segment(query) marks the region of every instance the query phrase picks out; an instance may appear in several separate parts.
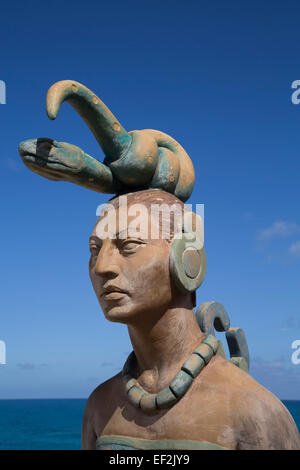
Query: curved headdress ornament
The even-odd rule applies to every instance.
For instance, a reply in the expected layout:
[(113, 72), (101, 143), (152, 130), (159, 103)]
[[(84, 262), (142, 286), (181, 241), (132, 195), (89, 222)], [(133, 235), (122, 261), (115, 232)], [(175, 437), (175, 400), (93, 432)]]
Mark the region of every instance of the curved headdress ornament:
[(46, 105), (48, 117), (55, 120), (62, 104), (65, 100), (78, 112), (93, 133), (105, 155), (103, 163), (93, 158), (77, 147), (70, 144), (53, 141), (49, 139), (35, 139), (20, 143), (20, 154), (25, 164), (33, 171), (49, 179), (70, 181), (99, 192), (120, 194), (139, 189), (158, 188), (173, 194), (184, 202), (188, 199), (192, 192), (195, 180), (194, 168), (191, 160), (185, 151), (173, 138), (162, 132), (149, 129), (127, 132), (107, 107), (95, 94), (82, 84), (71, 80), (56, 82), (48, 91)]

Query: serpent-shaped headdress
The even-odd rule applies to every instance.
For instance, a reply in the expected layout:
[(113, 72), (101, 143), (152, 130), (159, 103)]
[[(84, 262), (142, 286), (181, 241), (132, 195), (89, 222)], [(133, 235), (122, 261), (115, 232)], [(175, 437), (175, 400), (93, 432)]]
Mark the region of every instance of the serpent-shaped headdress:
[(105, 155), (103, 163), (92, 157), (75, 145), (44, 138), (26, 140), (20, 144), (19, 149), (22, 160), (29, 169), (50, 180), (62, 180), (71, 182), (101, 193), (120, 194), (141, 189), (155, 188), (164, 190), (174, 195), (184, 202), (188, 199), (192, 192), (195, 180), (193, 163), (183, 148), (170, 136), (160, 131), (149, 129), (127, 132), (107, 107), (95, 94), (82, 84), (71, 80), (56, 82), (48, 91), (46, 103), (47, 114), (50, 119), (56, 119), (62, 102), (66, 101), (76, 110), (86, 123), (94, 135)]

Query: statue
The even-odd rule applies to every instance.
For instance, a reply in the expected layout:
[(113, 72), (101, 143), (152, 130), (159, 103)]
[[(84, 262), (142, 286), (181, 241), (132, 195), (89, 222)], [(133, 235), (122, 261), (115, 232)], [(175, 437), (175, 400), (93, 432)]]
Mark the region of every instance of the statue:
[[(219, 302), (206, 302), (194, 313), (197, 289), (205, 279), (206, 259), (203, 243), (203, 225), (197, 214), (185, 211), (185, 203), (192, 192), (195, 180), (192, 162), (182, 147), (171, 137), (159, 131), (149, 130), (127, 132), (100, 99), (84, 86), (74, 81), (63, 81), (52, 85), (47, 96), (47, 114), (54, 120), (63, 101), (68, 101), (87, 123), (104, 151), (105, 157), (103, 164), (73, 145), (48, 139), (28, 140), (20, 144), (20, 156), (29, 169), (49, 179), (69, 181), (95, 191), (115, 195), (103, 209), (90, 237), (91, 256), (89, 266), (91, 282), (105, 317), (109, 320), (126, 324), (133, 348), (122, 371), (95, 389), (87, 401), (82, 428), (82, 449), (96, 449), (300, 449), (300, 438), (295, 422), (280, 400), (249, 376), (249, 356), (246, 338), (242, 328), (231, 328), (226, 310)], [(215, 330), (225, 332), (230, 354), (228, 361), (221, 342), (215, 336)], [(152, 211), (153, 207), (164, 207), (163, 211)], [(177, 216), (170, 210), (176, 206)]]

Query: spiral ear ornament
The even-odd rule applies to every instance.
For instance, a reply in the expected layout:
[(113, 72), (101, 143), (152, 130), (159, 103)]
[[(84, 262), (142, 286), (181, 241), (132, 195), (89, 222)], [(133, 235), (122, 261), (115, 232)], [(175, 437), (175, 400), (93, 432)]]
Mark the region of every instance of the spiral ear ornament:
[[(174, 237), (171, 246), (169, 263), (171, 276), (178, 289), (185, 293), (188, 292), (195, 292), (203, 282), (206, 274), (206, 256), (204, 248), (204, 229), (201, 217), (195, 214), (186, 212), (184, 215), (183, 232)], [(195, 216), (192, 219), (189, 215)], [(195, 222), (198, 218), (198, 224)]]
[[(48, 116), (52, 120), (56, 118), (63, 102), (67, 101), (80, 115), (91, 130), (106, 156), (102, 163), (82, 151), (83, 155), (80, 168), (81, 179), (77, 181), (75, 174), (77, 169), (73, 160), (72, 165), (73, 171), (72, 178), (65, 176), (67, 163), (60, 153), (60, 166), (56, 166), (55, 179), (70, 181), (95, 191), (120, 194), (135, 190), (153, 188), (161, 189), (173, 194), (184, 202), (188, 199), (192, 192), (194, 186), (195, 178), (193, 163), (185, 151), (173, 138), (162, 132), (149, 129), (127, 132), (117, 119), (100, 99), (84, 85), (72, 80), (66, 80), (55, 83), (48, 91), (46, 102), (46, 108)], [(20, 143), (20, 154), (25, 164), (33, 171), (47, 178), (52, 173), (53, 167), (48, 168), (48, 159), (39, 152), (34, 150), (33, 140)], [(112, 181), (108, 184), (99, 182), (100, 174), (105, 174), (106, 181)], [(56, 142), (57, 147), (69, 145), (68, 152), (71, 144), (67, 144)], [(86, 182), (83, 175), (88, 175)], [(27, 153), (30, 146), (30, 154)]]
[[(181, 239), (176, 239), (172, 242), (170, 256), (170, 267), (171, 277), (181, 292), (195, 292), (203, 282), (206, 274), (206, 256), (204, 248), (198, 249), (195, 247), (189, 246), (190, 244), (189, 240), (184, 233)], [(196, 243), (200, 241), (197, 239)]]

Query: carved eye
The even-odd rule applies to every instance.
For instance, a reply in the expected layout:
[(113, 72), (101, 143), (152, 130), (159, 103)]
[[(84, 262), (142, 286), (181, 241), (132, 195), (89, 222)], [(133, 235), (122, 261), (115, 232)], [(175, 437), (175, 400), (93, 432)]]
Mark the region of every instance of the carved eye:
[(135, 252), (137, 248), (143, 244), (144, 243), (140, 240), (134, 239), (126, 239), (128, 240), (124, 240), (121, 244), (121, 248), (123, 252), (128, 253)]
[(90, 244), (90, 248), (91, 256), (95, 257), (98, 256), (100, 249), (100, 247), (98, 245), (94, 244)]

